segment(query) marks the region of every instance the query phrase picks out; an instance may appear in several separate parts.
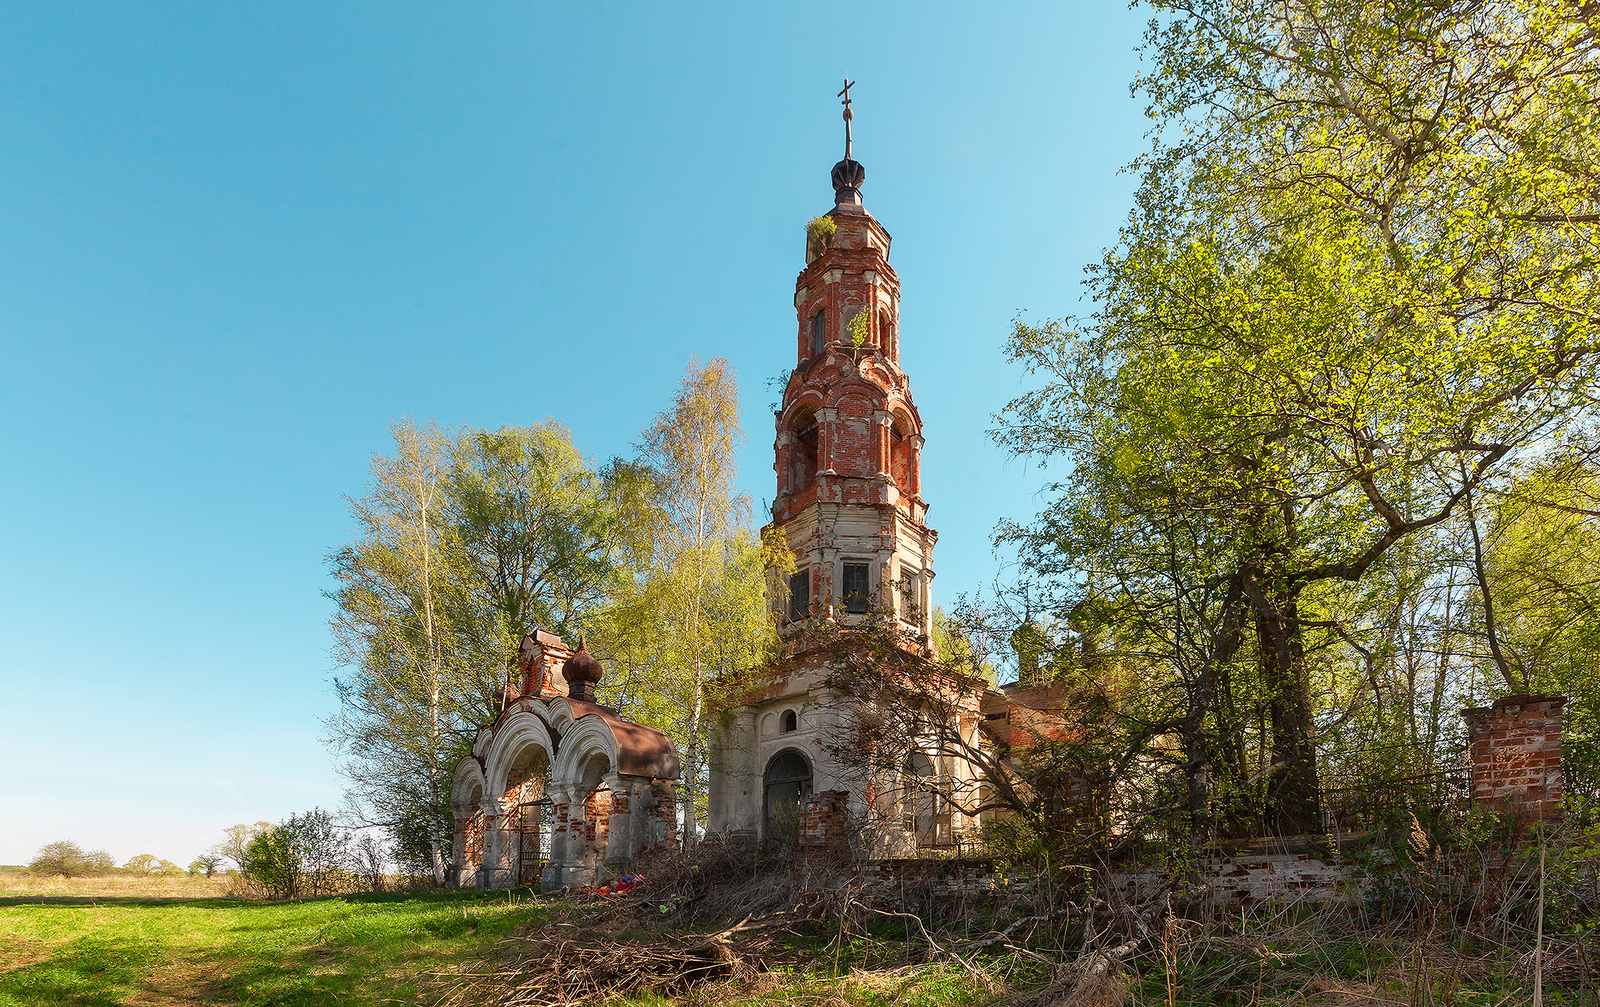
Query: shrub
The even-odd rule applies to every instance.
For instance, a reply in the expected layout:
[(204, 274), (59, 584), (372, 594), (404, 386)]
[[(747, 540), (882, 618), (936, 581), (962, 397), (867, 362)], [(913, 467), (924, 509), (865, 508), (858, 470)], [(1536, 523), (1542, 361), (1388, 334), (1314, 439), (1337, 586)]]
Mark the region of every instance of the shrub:
[(107, 851), (99, 850), (86, 852), (75, 842), (63, 840), (50, 843), (41, 848), (27, 867), (35, 875), (72, 877), (106, 873), (114, 868), (114, 862)]
[(837, 228), (834, 218), (827, 216), (819, 216), (807, 221), (807, 262), (814, 260), (824, 249), (831, 247)]
[(245, 849), (242, 874), (266, 896), (284, 899), (331, 894), (352, 889), (355, 878), (351, 871), (350, 835), (336, 827), (330, 814), (318, 808), (301, 815), (294, 815), (279, 825), (254, 837)]

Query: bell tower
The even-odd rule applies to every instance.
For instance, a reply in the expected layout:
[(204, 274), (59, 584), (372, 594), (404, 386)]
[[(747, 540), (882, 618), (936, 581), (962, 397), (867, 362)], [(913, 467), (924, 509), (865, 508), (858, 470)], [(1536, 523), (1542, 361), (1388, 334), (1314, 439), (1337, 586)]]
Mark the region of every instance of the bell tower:
[(843, 799), (852, 814), (865, 814), (888, 791), (839, 760), (828, 739), (839, 737), (849, 715), (832, 685), (826, 652), (805, 650), (803, 627), (827, 618), (846, 628), (875, 612), (898, 626), (907, 647), (919, 648), (930, 633), (932, 553), (937, 533), (927, 527), (920, 483), (922, 425), (899, 361), (899, 279), (889, 264), (890, 234), (861, 204), (866, 169), (853, 158), (849, 82), (843, 92), (846, 156), (832, 168), (833, 208), (808, 224), (804, 266), (795, 282), (795, 364), (776, 415), (775, 464), (777, 487), (769, 528), (782, 533), (796, 560), (782, 623), (790, 642), (779, 659), (720, 695), (710, 733), (708, 828), (738, 841), (793, 838), (812, 795)]
[(890, 234), (862, 205), (865, 167), (853, 158), (849, 83), (842, 93), (846, 134), (845, 157), (832, 168), (834, 208), (808, 225), (804, 265), (795, 284), (797, 364), (787, 383), (776, 421), (775, 460), (777, 488), (771, 525), (783, 532), (799, 567), (790, 582), (787, 624), (830, 615), (844, 623), (870, 609), (895, 616), (912, 635), (928, 635), (933, 547), (938, 534), (926, 526), (920, 479), (922, 424), (899, 360), (899, 278), (889, 263)]

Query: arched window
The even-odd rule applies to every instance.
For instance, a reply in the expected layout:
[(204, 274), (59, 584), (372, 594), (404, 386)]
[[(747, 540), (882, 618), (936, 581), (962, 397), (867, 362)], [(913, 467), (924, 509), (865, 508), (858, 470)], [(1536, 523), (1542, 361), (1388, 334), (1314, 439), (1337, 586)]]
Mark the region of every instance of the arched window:
[(890, 473), (897, 487), (904, 496), (910, 497), (912, 493), (912, 444), (909, 432), (909, 423), (900, 415), (896, 413), (890, 428)]
[(790, 733), (796, 731), (798, 726), (797, 714), (794, 710), (784, 711), (781, 722), (782, 723), (781, 730), (782, 733)]
[(879, 328), (880, 337), (879, 341), (885, 355), (892, 359), (897, 359), (897, 348), (896, 343), (897, 333), (894, 315), (887, 310), (883, 310), (880, 315)]
[(811, 316), (809, 329), (810, 335), (810, 351), (812, 355), (821, 354), (826, 342), (826, 309), (820, 309)]
[(812, 768), (806, 757), (793, 749), (775, 756), (767, 768), (764, 780), (764, 808), (765, 834), (772, 839), (785, 840), (798, 836), (800, 801), (812, 791)]
[(940, 804), (934, 786), (934, 768), (930, 759), (922, 752), (912, 752), (903, 764), (901, 774), (903, 826), (907, 832), (913, 834), (919, 847), (937, 845)]
[(792, 427), (795, 439), (792, 457), (794, 469), (791, 479), (793, 492), (801, 491), (813, 482), (818, 468), (818, 437), (819, 433), (814, 411), (808, 406), (798, 412)]

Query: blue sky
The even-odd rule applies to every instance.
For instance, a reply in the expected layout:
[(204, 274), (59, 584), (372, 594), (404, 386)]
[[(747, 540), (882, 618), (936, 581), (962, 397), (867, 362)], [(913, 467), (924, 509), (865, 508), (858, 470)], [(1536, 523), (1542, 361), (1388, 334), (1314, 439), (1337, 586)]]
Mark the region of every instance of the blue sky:
[(1039, 469), (1004, 457), (984, 433), (1023, 377), (999, 355), (1012, 316), (1079, 312), (1083, 266), (1114, 242), (1134, 184), (1120, 169), (1144, 147), (1142, 105), (1128, 94), (1145, 14), (1114, 4), (636, 5), (16, 3), (0, 15), (0, 729), (0, 863), (19, 863), (54, 838), (186, 862), (230, 825), (339, 803), (340, 787), (318, 725), (332, 708), (324, 557), (350, 530), (342, 495), (362, 492), (368, 462), (398, 417), (489, 427), (558, 418), (594, 460), (627, 453), (693, 357), (725, 356), (739, 372), (748, 438), (740, 475), (758, 510), (773, 492), (769, 379), (793, 365), (793, 290), (808, 218), (832, 206), (828, 171), (841, 154), (840, 78), (854, 78), (856, 157), (866, 165), (865, 205), (894, 235), (893, 261), (902, 279), (901, 351), (927, 431), (923, 482), (938, 531), (936, 601), (988, 584), (998, 567), (988, 539), (996, 520), (1036, 510)]

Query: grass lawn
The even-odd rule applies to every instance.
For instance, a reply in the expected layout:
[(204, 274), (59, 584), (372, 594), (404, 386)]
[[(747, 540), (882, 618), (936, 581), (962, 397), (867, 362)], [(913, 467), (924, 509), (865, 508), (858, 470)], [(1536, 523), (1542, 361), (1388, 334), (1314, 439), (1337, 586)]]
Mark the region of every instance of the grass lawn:
[[(170, 894), (142, 890), (25, 890), (9, 884), (0, 893), (0, 1007), (47, 1004), (86, 1005), (162, 1004), (351, 1005), (410, 1001), (418, 991), (418, 974), (448, 966), (518, 928), (541, 919), (540, 903), (510, 894), (442, 893), (337, 897), (291, 903), (265, 903), (218, 897), (216, 885), (197, 878)], [(199, 887), (208, 897), (193, 897), (189, 890)]]

